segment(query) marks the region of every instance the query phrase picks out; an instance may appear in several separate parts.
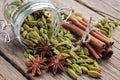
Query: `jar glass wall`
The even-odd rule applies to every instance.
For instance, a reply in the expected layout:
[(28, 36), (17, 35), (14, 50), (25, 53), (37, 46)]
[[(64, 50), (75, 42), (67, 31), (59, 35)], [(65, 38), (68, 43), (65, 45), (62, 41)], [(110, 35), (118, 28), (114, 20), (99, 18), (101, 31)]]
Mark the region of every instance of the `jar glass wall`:
[(52, 4), (49, 0), (25, 0), (24, 2), (20, 0), (17, 0), (9, 3), (5, 2), (4, 13), (5, 18), (7, 22), (7, 23), (12, 25), (15, 36), (19, 41), (20, 42), (22, 43), (20, 44), (27, 45), (27, 43), (22, 38), (20, 34), (20, 28), (24, 21), (27, 17), (28, 15), (36, 11), (45, 9), (49, 10), (52, 16), (52, 20), (51, 25), (55, 27), (53, 37), (54, 37), (58, 34), (61, 24), (62, 21), (60, 13)]

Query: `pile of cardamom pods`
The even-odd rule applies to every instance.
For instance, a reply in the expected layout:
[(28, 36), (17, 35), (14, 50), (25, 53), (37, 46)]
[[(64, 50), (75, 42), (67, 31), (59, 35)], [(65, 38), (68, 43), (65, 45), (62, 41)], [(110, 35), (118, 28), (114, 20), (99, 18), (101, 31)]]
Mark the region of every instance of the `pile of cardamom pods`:
[[(35, 60), (35, 59), (39, 53), (36, 49), (32, 49), (31, 47), (32, 47), (40, 41), (44, 42), (47, 38), (49, 40), (50, 44), (54, 44), (53, 51), (55, 55), (60, 54), (65, 57), (67, 57), (67, 59), (66, 60), (69, 65), (66, 70), (67, 72), (72, 78), (77, 79), (78, 75), (83, 73), (87, 74), (92, 77), (96, 78), (100, 78), (101, 76), (101, 70), (97, 62), (91, 58), (89, 56), (89, 52), (87, 48), (85, 47), (83, 47), (79, 44), (74, 44), (77, 43), (77, 39), (75, 35), (73, 34), (68, 30), (64, 29), (61, 27), (60, 31), (58, 35), (55, 39), (51, 38), (54, 32), (54, 27), (50, 26), (51, 20), (51, 15), (47, 14), (50, 13), (46, 10), (42, 10), (35, 12), (29, 15), (28, 16), (25, 20), (20, 30), (22, 38), (28, 43), (30, 47), (26, 49), (25, 50), (24, 54), (27, 59), (27, 61), (31, 60)], [(66, 16), (63, 14), (62, 14), (62, 15)]]
[(100, 31), (102, 33), (107, 36), (107, 37), (112, 38), (112, 35), (115, 28), (116, 27), (119, 25), (119, 21), (117, 20), (109, 20), (108, 17), (104, 17), (104, 18), (97, 22), (99, 23), (95, 24), (95, 28), (96, 26)]
[(44, 10), (40, 10), (33, 13), (29, 15), (28, 16), (24, 21), (24, 22), (21, 27), (20, 30), (21, 35), (23, 39), (23, 41), (27, 42), (26, 45), (30, 47), (34, 47), (34, 45), (38, 43), (38, 41), (44, 42), (46, 38), (47, 39), (53, 38), (52, 37), (52, 36), (54, 32), (54, 28), (51, 24), (51, 19), (52, 21), (51, 16), (51, 15), (49, 11), (45, 9)]
[[(23, 23), (23, 24), (20, 29), (21, 36), (25, 42), (26, 42), (29, 47), (25, 49), (25, 50), (24, 54), (27, 60), (27, 61), (34, 60), (35, 60), (39, 53), (35, 48), (38, 48), (33, 46), (36, 44), (38, 44), (39, 40), (40, 42), (44, 42), (46, 39), (49, 40), (49, 44), (53, 44), (54, 45), (53, 50), (54, 56), (58, 55), (56, 54), (61, 54), (62, 56), (67, 57), (66, 60), (69, 65), (68, 66), (66, 70), (66, 71), (68, 74), (70, 76), (75, 79), (77, 79), (78, 75), (81, 75), (82, 73), (87, 74), (92, 77), (97, 78), (101, 78), (101, 70), (96, 60), (90, 58), (90, 54), (88, 48), (81, 44), (77, 44), (78, 41), (76, 36), (68, 30), (65, 29), (61, 27), (59, 32), (56, 38), (53, 39), (52, 36), (54, 33), (54, 26), (51, 26), (51, 22), (52, 20), (51, 15), (48, 10), (44, 9), (46, 10), (40, 10), (33, 13), (29, 15), (28, 16)], [(98, 28), (99, 28), (102, 33), (111, 38), (113, 30), (118, 23), (117, 21), (109, 21), (107, 20), (109, 19), (105, 18), (101, 20), (96, 24), (94, 25)], [(67, 15), (63, 13), (61, 15), (65, 18)], [(76, 16), (81, 17), (82, 17), (80, 14), (76, 13)]]

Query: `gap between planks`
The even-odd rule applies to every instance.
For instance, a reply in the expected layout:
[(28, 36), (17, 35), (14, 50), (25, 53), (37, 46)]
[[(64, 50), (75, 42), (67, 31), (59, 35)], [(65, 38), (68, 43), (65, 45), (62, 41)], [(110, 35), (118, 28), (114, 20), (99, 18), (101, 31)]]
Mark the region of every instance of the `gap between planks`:
[(18, 72), (20, 71), (18, 71), (7, 61), (2, 57), (0, 55), (0, 80), (28, 80), (20, 73)]
[(110, 16), (108, 17), (112, 20), (115, 19), (120, 20), (119, 18), (115, 17), (114, 16), (100, 10), (92, 7), (88, 5), (81, 0), (74, 0), (79, 3), (80, 3), (80, 4), (85, 6), (90, 9), (102, 16), (105, 17), (106, 16)]

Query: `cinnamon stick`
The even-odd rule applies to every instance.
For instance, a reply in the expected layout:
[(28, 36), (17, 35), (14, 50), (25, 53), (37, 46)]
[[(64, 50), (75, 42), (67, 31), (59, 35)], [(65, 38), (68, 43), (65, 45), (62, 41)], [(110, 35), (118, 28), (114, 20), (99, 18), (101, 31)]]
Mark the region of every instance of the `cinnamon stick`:
[(107, 48), (105, 52), (102, 53), (104, 59), (108, 59), (112, 56), (113, 52), (111, 47), (110, 47), (108, 48)]
[[(84, 33), (84, 31), (76, 26), (72, 24), (64, 23), (63, 22), (62, 26), (67, 29), (68, 29), (73, 32), (80, 37), (82, 37), (82, 36)], [(92, 36), (91, 37), (90, 42), (89, 43), (93, 45), (95, 47), (101, 50), (102, 49), (104, 49), (106, 45), (104, 45), (106, 44), (102, 42), (96, 38)]]
[(101, 58), (96, 52), (92, 46), (88, 44), (86, 44), (87, 47), (97, 60), (99, 60)]

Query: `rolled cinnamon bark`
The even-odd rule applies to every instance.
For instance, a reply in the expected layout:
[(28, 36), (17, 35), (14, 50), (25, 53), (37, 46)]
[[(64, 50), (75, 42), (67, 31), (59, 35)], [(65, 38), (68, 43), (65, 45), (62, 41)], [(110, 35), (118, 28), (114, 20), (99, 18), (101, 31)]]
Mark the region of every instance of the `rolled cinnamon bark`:
[(88, 44), (86, 44), (87, 47), (96, 59), (97, 60), (101, 59), (101, 58), (96, 52), (92, 46)]
[[(65, 28), (70, 30), (70, 31), (74, 33), (80, 37), (82, 37), (82, 36), (84, 33), (84, 31), (76, 26), (72, 24), (64, 23), (61, 25)], [(106, 47), (105, 43), (104, 43), (91, 35), (91, 39), (90, 39), (89, 43), (98, 49), (100, 49), (100, 50), (105, 48)]]
[(107, 48), (105, 52), (102, 53), (102, 55), (104, 59), (108, 59), (111, 58), (111, 57), (113, 53), (112, 48), (110, 47), (108, 48)]

